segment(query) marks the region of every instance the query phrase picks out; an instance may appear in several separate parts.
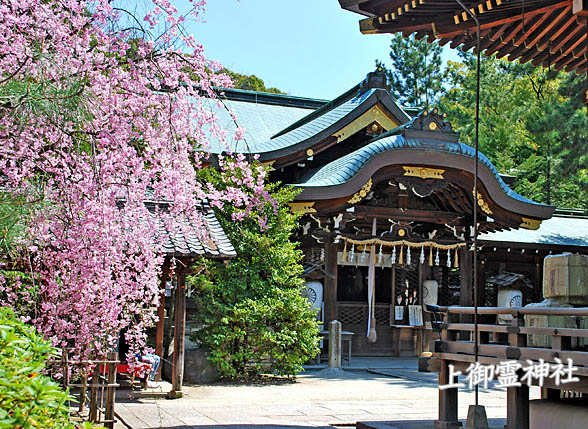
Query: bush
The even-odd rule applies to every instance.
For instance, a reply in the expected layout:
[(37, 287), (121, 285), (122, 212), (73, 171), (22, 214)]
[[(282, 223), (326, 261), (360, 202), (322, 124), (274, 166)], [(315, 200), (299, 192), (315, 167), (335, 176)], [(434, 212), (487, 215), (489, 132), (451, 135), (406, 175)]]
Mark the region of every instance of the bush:
[[(249, 377), (267, 373), (290, 376), (301, 372), (303, 363), (318, 353), (318, 326), (315, 313), (299, 292), (303, 282), (300, 276), (302, 270), (301, 261), (302, 253), (290, 239), (293, 231), (297, 226), (297, 217), (290, 210), (288, 204), (295, 197), (295, 191), (275, 185), (265, 185), (276, 205), (267, 204), (263, 213), (252, 212), (241, 222), (234, 221), (234, 208), (227, 206), (215, 213), (237, 251), (237, 256), (226, 265), (221, 262), (208, 260), (203, 262), (201, 275), (188, 277), (188, 286), (192, 288), (198, 307), (194, 322), (201, 327), (191, 338), (210, 350), (210, 359), (223, 377)], [(207, 178), (215, 184), (229, 182), (223, 173), (212, 170)]]
[(0, 307), (0, 428), (72, 428), (69, 419), (69, 410), (66, 402), (70, 397), (60, 386), (48, 377), (42, 375), (48, 358), (55, 354), (55, 349), (31, 327), (18, 320), (12, 311), (6, 307)]

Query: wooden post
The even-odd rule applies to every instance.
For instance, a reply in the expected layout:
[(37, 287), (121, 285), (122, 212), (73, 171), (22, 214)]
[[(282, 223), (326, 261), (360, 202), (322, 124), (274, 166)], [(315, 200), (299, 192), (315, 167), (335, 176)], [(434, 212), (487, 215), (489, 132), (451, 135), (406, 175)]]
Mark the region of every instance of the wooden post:
[(66, 389), (69, 387), (70, 375), (69, 360), (69, 352), (67, 348), (64, 348), (62, 352), (63, 365), (64, 369), (63, 384)]
[(473, 257), (472, 252), (469, 251), (468, 246), (464, 246), (459, 249), (460, 265), (460, 305), (469, 307), (473, 306)]
[(116, 367), (118, 359), (118, 352), (110, 352), (107, 356), (108, 361), (107, 365), (107, 380), (105, 412), (105, 420), (104, 420), (106, 428), (110, 429), (114, 429), (114, 410), (116, 386)]
[(477, 279), (478, 283), (477, 288), (478, 286), (478, 306), (481, 307), (485, 306), (486, 294), (486, 266), (484, 257), (481, 257), (478, 262), (477, 266), (478, 270), (478, 274)]
[[(458, 421), (458, 391), (456, 387), (443, 390), (439, 390), (439, 419), (435, 421), (434, 428), (445, 429), (461, 428), (461, 422)], [(455, 379), (450, 381), (449, 372), (449, 362), (446, 360), (442, 360), (439, 375), (439, 385), (444, 385), (452, 383), (457, 383), (457, 377), (452, 377)]]
[(507, 424), (505, 425), (505, 429), (529, 429), (529, 385), (523, 384), (518, 387), (507, 387)]
[[(529, 429), (529, 388), (525, 383), (518, 387), (507, 387), (507, 422), (505, 429)], [(527, 335), (521, 334), (519, 328), (524, 326), (524, 316), (516, 312), (513, 317), (508, 333), (509, 344), (515, 353), (519, 347), (526, 347), (527, 343)], [(516, 354), (511, 357), (518, 359)], [(521, 375), (519, 372), (519, 380)]]
[[(460, 265), (460, 305), (470, 307), (474, 305), (473, 296), (473, 252), (469, 251), (468, 246), (464, 246), (459, 249)], [(473, 315), (461, 315), (460, 318), (461, 323), (473, 323)], [(470, 331), (460, 331), (460, 339), (465, 340), (469, 340), (471, 335)]]
[(325, 265), (327, 276), (325, 279), (324, 292), (324, 304), (325, 312), (324, 323), (327, 324), (331, 321), (337, 319), (337, 259), (338, 245), (329, 240), (325, 241)]
[(534, 278), (533, 289), (534, 296), (532, 297), (533, 301), (531, 302), (539, 302), (543, 299), (542, 286), (542, 274), (543, 268), (542, 264), (543, 264), (541, 256), (535, 256), (534, 260), (535, 264)]
[(89, 422), (97, 422), (98, 412), (98, 386), (100, 378), (100, 372), (101, 368), (99, 363), (97, 363), (94, 368), (92, 377), (90, 383), (90, 393), (89, 416)]
[(85, 410), (86, 396), (88, 379), (87, 372), (87, 366), (85, 363), (82, 368), (80, 393), (79, 394), (79, 406), (78, 410), (80, 414), (81, 413)]
[[(155, 353), (160, 357), (161, 361), (163, 363), (163, 345), (165, 321), (165, 295), (166, 283), (169, 279), (169, 261), (167, 257), (162, 268), (160, 304), (157, 311), (158, 315), (158, 321), (156, 326), (156, 330)], [(161, 376), (163, 364), (162, 363), (159, 368), (154, 378), (158, 381), (161, 381)]]
[(184, 353), (186, 310), (185, 270), (180, 262), (176, 270), (177, 281), (174, 320), (174, 351), (173, 360), (172, 383), (172, 389), (169, 393), (169, 398), (181, 398), (183, 395), (182, 389), (184, 366)]

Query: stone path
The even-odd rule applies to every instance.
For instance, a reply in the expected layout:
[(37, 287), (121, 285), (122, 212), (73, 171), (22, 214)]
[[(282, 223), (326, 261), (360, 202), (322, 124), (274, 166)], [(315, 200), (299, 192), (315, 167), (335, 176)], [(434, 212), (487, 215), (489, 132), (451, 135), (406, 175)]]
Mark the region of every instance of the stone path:
[[(434, 420), (437, 416), (437, 393), (436, 374), (425, 374), (416, 372), (416, 360), (391, 360), (370, 372), (363, 370), (348, 371), (309, 370), (294, 381), (275, 380), (265, 384), (221, 384), (185, 387), (185, 398), (173, 400), (129, 398), (130, 391), (118, 391), (116, 410), (127, 425), (117, 424), (116, 429), (128, 428), (139, 429), (155, 428), (178, 429), (216, 427), (246, 428), (311, 427), (353, 426), (359, 421), (411, 421)], [(506, 411), (506, 393), (499, 390), (492, 390), (487, 392), (481, 391), (480, 402), (485, 405), (488, 418), (504, 419)], [(473, 392), (459, 391), (460, 406), (459, 413), (460, 418), (467, 417), (467, 407), (474, 402)], [(492, 424), (501, 425), (502, 421), (493, 420)], [(531, 397), (538, 397), (538, 392), (534, 390)], [(388, 428), (401, 427), (392, 425)]]

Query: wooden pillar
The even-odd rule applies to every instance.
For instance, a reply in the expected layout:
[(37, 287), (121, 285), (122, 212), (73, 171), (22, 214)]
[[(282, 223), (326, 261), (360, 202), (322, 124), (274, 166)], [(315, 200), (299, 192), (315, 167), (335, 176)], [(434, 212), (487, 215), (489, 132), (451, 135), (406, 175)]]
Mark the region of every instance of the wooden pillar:
[(115, 420), (114, 417), (115, 395), (116, 389), (116, 368), (118, 361), (118, 352), (112, 352), (107, 355), (108, 362), (106, 366), (107, 368), (107, 382), (104, 420), (106, 428), (110, 429), (114, 429)]
[[(169, 261), (167, 257), (162, 268), (161, 284), (160, 289), (161, 289), (160, 302), (157, 312), (158, 314), (158, 321), (156, 327), (156, 331), (155, 352), (160, 358), (162, 363), (163, 363), (163, 341), (164, 337), (165, 315), (165, 295), (166, 283), (169, 279)], [(160, 382), (161, 376), (163, 364), (162, 364), (161, 364), (158, 369), (155, 379)]]
[(468, 246), (464, 246), (459, 249), (460, 265), (460, 306), (473, 306), (473, 252), (469, 251)]
[(542, 288), (543, 282), (542, 277), (543, 265), (543, 261), (541, 256), (535, 256), (534, 260), (535, 264), (535, 270), (534, 274), (533, 287), (534, 295), (531, 302), (539, 302), (543, 300), (543, 295)]
[(177, 282), (174, 317), (174, 347), (173, 360), (172, 383), (172, 389), (169, 393), (169, 398), (181, 398), (183, 395), (182, 389), (184, 366), (184, 353), (185, 333), (186, 311), (185, 269), (180, 261), (176, 269)]
[(325, 279), (324, 292), (324, 303), (325, 313), (324, 322), (326, 326), (331, 321), (337, 319), (337, 257), (338, 245), (329, 240), (325, 241), (325, 265), (327, 276)]
[(477, 278), (478, 282), (478, 306), (485, 306), (486, 296), (486, 266), (484, 254), (478, 257), (480, 258), (477, 265), (478, 269), (478, 274)]
[(507, 424), (505, 425), (505, 429), (529, 429), (529, 385), (523, 384), (518, 387), (507, 387)]
[[(457, 388), (449, 388), (451, 389), (439, 390), (439, 419), (435, 421), (435, 428), (443, 429), (456, 428), (460, 428), (461, 424), (458, 420), (458, 392)], [(449, 362), (446, 360), (442, 360), (439, 375), (439, 385), (446, 385), (452, 383), (457, 383), (457, 377), (452, 377), (455, 379), (450, 381), (449, 372)]]
[[(507, 424), (504, 429), (529, 429), (529, 385), (523, 384), (518, 387), (507, 387)], [(527, 335), (520, 333), (520, 328), (525, 326), (524, 316), (516, 312), (513, 316), (508, 336), (510, 348), (518, 348), (527, 346)], [(519, 380), (523, 372), (519, 369)]]
[[(460, 305), (470, 307), (474, 305), (473, 292), (473, 253), (467, 248), (470, 246), (464, 246), (459, 248), (460, 268)], [(460, 315), (460, 323), (473, 323), (473, 315)], [(469, 331), (460, 331), (460, 339), (468, 340), (471, 334)]]

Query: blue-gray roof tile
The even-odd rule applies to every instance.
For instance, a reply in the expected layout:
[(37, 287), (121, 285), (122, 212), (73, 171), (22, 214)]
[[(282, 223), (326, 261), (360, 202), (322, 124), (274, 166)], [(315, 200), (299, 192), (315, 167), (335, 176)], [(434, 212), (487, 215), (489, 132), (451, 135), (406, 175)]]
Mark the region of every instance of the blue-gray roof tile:
[[(350, 181), (369, 160), (382, 153), (391, 151), (415, 149), (441, 153), (450, 153), (468, 157), (473, 159), (475, 155), (475, 149), (465, 144), (438, 140), (407, 138), (401, 135), (382, 137), (324, 166), (306, 178), (303, 182), (294, 185), (301, 188), (336, 186)], [(516, 200), (530, 204), (543, 206), (543, 204), (532, 201), (520, 195), (514, 191), (503, 181), (495, 167), (485, 155), (479, 152), (479, 159), (494, 175), (502, 191), (508, 196)]]

